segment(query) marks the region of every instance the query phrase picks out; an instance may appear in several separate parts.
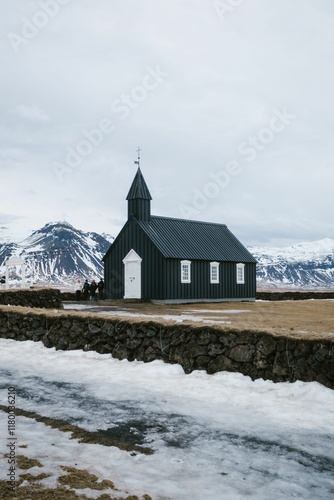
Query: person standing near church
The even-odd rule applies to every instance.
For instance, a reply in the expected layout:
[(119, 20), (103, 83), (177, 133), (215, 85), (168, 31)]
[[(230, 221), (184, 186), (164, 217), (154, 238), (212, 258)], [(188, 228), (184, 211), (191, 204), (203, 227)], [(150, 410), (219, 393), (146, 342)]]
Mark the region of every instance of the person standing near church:
[(83, 286), (82, 290), (83, 294), (83, 300), (88, 300), (89, 290), (89, 284), (87, 279), (86, 279)]
[(98, 296), (99, 300), (104, 300), (104, 282), (102, 278), (101, 278), (97, 286), (98, 286)]
[(95, 294), (97, 289), (97, 285), (94, 279), (89, 286), (89, 298), (91, 301), (95, 300)]

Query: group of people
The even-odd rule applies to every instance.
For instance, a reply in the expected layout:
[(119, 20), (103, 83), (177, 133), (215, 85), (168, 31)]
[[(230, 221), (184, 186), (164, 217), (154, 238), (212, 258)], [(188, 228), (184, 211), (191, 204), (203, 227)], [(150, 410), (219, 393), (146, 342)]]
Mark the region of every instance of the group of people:
[(99, 282), (97, 284), (95, 280), (92, 280), (90, 284), (87, 279), (85, 281), (82, 290), (83, 296), (83, 300), (91, 300), (91, 301), (99, 299), (104, 299), (104, 282), (102, 278), (101, 278)]

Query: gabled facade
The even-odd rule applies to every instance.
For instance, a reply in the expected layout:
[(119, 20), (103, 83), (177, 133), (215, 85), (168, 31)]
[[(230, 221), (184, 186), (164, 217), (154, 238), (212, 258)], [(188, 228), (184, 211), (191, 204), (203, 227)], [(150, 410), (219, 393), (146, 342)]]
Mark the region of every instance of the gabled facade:
[(127, 196), (128, 206), (128, 220), (112, 244), (104, 258), (105, 297), (119, 299), (148, 299), (172, 302), (203, 301), (224, 301), (255, 300), (256, 290), (256, 260), (229, 230), (227, 225), (155, 216), (151, 215), (151, 195), (139, 167)]

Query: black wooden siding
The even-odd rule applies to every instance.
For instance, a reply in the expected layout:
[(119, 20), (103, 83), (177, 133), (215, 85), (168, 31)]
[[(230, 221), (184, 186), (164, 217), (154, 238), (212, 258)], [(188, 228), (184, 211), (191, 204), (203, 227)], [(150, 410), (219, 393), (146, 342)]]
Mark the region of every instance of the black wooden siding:
[(256, 263), (245, 263), (245, 284), (236, 284), (236, 262), (219, 262), (219, 284), (214, 284), (210, 283), (210, 261), (191, 261), (191, 283), (181, 283), (181, 267), (180, 260), (176, 259), (168, 259), (165, 264), (166, 272), (166, 279), (165, 296), (166, 300), (181, 299), (250, 299), (255, 298), (256, 292)]
[(128, 219), (132, 216), (136, 217), (138, 220), (145, 221), (149, 221), (150, 217), (150, 202), (147, 200), (136, 199), (132, 199), (128, 201)]
[(107, 298), (124, 298), (124, 265), (122, 261), (131, 249), (135, 250), (142, 259), (141, 267), (142, 277), (142, 299), (149, 299), (165, 300), (186, 299), (232, 299), (255, 298), (256, 288), (256, 272), (254, 263), (245, 263), (245, 284), (236, 284), (236, 262), (220, 262), (219, 269), (219, 284), (210, 284), (210, 261), (196, 260), (191, 261), (191, 283), (181, 283), (181, 268), (180, 259), (164, 259), (159, 251), (153, 244), (141, 228), (134, 217), (128, 221), (108, 252), (105, 258), (105, 281), (106, 287), (105, 292)]
[(105, 263), (105, 292), (107, 298), (124, 298), (124, 265), (122, 261), (131, 249), (135, 250), (138, 255), (142, 258), (141, 268), (142, 280), (142, 299), (150, 299), (154, 298), (158, 299), (163, 298), (164, 281), (162, 272), (163, 264), (162, 256), (138, 225), (136, 219), (132, 218), (126, 224), (123, 229), (110, 248), (104, 259)]

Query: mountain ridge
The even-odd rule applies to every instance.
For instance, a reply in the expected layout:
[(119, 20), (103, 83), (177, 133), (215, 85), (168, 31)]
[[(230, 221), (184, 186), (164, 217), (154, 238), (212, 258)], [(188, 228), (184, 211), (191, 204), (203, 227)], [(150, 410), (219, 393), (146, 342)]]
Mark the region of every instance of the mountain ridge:
[(258, 261), (257, 270), (257, 282), (258, 286), (263, 287), (267, 286), (289, 288), (334, 288), (334, 240), (330, 238), (323, 238), (323, 239), (310, 242), (299, 243), (280, 248), (266, 247), (249, 247), (250, 251)]
[[(75, 228), (66, 221), (60, 222), (50, 222), (41, 228), (32, 232), (32, 234), (17, 243), (8, 243), (0, 244), (0, 269), (1, 275), (5, 275), (5, 261), (15, 255), (25, 260), (26, 264), (26, 282), (36, 284), (48, 284), (65, 285), (74, 284), (83, 279), (96, 279), (103, 276), (103, 267), (102, 258), (110, 246), (112, 237), (108, 241), (107, 237), (94, 232), (84, 232)], [(14, 268), (9, 269), (10, 284), (20, 283), (21, 279), (20, 269)]]
[[(3, 241), (0, 228), (0, 276), (5, 274), (5, 261), (14, 256), (22, 257), (26, 262), (26, 280), (28, 284), (75, 286), (85, 279), (98, 279), (103, 276), (103, 264), (102, 259), (114, 239), (111, 235), (92, 232), (85, 232), (75, 228), (66, 221), (57, 222), (53, 221), (46, 224), (40, 229), (32, 231), (30, 235), (18, 242)], [(334, 289), (334, 239), (328, 238), (310, 242), (298, 243), (281, 248), (271, 247), (250, 246), (248, 249), (258, 261), (257, 268), (257, 287), (262, 288), (269, 288)], [(10, 271), (10, 285), (19, 284), (21, 280), (20, 269), (13, 267)]]

